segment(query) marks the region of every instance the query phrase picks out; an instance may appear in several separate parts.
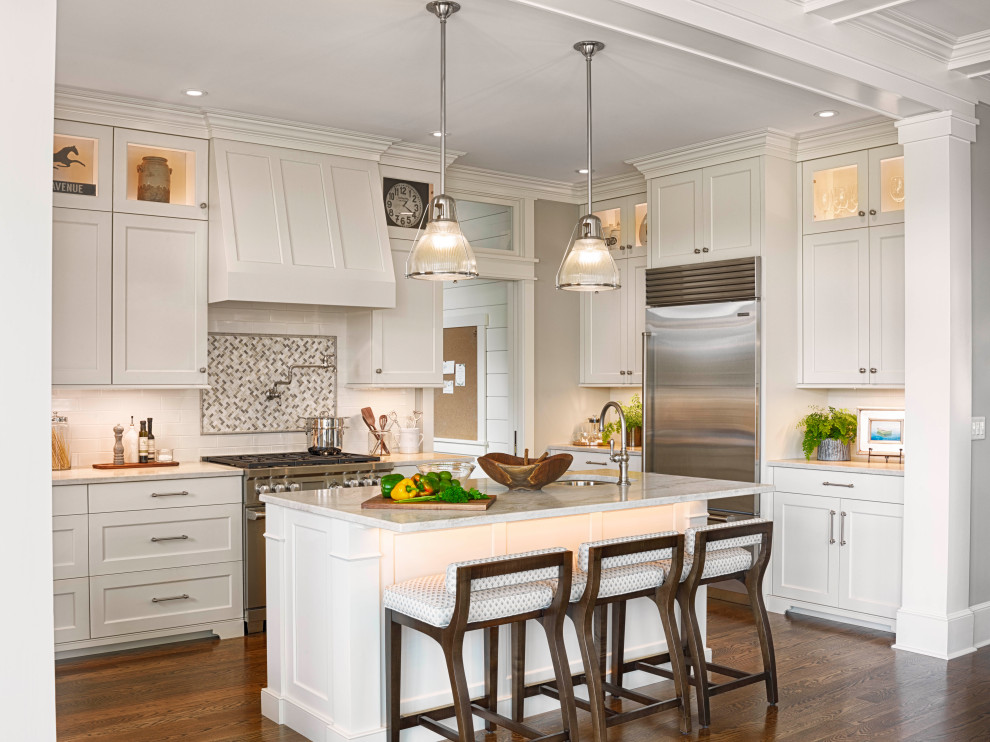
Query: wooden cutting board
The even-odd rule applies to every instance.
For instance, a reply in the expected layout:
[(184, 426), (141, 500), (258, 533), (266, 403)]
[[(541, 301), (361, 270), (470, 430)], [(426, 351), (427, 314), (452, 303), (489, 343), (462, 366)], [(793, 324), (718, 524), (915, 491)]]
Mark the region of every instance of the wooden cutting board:
[(109, 463), (93, 464), (92, 468), (101, 470), (114, 469), (150, 468), (159, 467), (167, 467), (178, 466), (180, 462), (158, 462), (117, 464)]
[(431, 511), (444, 510), (483, 511), (491, 507), (498, 498), (494, 495), (489, 495), (488, 499), (480, 500), (473, 500), (463, 503), (452, 503), (435, 501), (427, 502), (415, 502), (411, 503), (384, 498), (379, 495), (362, 502), (361, 509), (368, 509), (431, 510)]

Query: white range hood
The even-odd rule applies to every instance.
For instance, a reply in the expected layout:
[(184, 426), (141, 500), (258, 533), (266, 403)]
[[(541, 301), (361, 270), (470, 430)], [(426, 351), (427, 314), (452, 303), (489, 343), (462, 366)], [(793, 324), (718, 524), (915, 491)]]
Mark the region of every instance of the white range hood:
[(384, 213), (379, 165), (375, 160), (339, 156), (215, 138), (211, 142), (210, 195), (209, 302), (244, 301), (383, 308), (395, 307), (395, 275)]

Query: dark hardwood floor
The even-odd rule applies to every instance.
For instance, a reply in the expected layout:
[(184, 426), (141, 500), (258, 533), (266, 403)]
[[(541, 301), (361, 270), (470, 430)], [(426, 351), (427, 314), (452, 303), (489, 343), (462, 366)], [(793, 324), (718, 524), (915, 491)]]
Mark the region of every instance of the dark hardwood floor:
[[(990, 742), (990, 648), (949, 663), (889, 649), (893, 636), (800, 616), (788, 617), (771, 614), (779, 671), (781, 701), (777, 708), (767, 707), (762, 685), (751, 686), (712, 699), (712, 726), (683, 737), (678, 733), (676, 711), (610, 729), (609, 742), (651, 742), (658, 739), (715, 739), (733, 742), (772, 740), (795, 742), (968, 742)], [(58, 662), (56, 672), (59, 741), (92, 740), (127, 742), (185, 740), (209, 742), (296, 742), (304, 738), (261, 717), (259, 692), (265, 681), (265, 635), (253, 635), (242, 640), (202, 641)], [(758, 669), (759, 653), (746, 607), (714, 601), (710, 605), (709, 642), (721, 663)], [(560, 720), (553, 712), (532, 720), (535, 727), (551, 731)], [(505, 742), (518, 738), (501, 730), (494, 735), (477, 734), (477, 740)], [(588, 715), (578, 712), (585, 733)], [(654, 690), (667, 693), (662, 683)]]

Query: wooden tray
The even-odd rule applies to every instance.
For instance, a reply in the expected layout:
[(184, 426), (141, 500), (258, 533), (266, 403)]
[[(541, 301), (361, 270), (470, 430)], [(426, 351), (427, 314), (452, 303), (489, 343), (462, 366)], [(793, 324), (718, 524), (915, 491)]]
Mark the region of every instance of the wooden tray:
[(171, 462), (128, 463), (118, 465), (110, 463), (93, 464), (91, 468), (102, 470), (122, 469), (145, 468), (170, 467), (178, 466), (179, 462), (175, 461)]
[(378, 495), (361, 503), (361, 509), (388, 509), (411, 510), (445, 510), (484, 511), (491, 507), (498, 497), (490, 494), (486, 500), (473, 500), (463, 503), (453, 503), (434, 501), (409, 503), (401, 501), (395, 501), (389, 498), (384, 498)]

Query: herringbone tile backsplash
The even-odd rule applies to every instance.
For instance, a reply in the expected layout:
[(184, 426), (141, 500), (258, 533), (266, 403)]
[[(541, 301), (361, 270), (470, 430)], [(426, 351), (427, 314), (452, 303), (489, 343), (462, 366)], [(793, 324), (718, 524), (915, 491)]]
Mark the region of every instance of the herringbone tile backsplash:
[[(202, 434), (282, 432), (300, 431), (305, 428), (304, 418), (327, 412), (336, 415), (336, 382), (337, 338), (333, 336), (263, 335), (232, 333), (210, 333), (208, 343), (209, 389), (203, 391), (201, 399)], [(264, 393), (277, 381), (288, 380), (291, 365), (322, 365), (324, 356), (328, 356), (331, 368), (306, 368), (293, 371), (291, 383), (277, 386), (282, 397), (270, 401)]]

